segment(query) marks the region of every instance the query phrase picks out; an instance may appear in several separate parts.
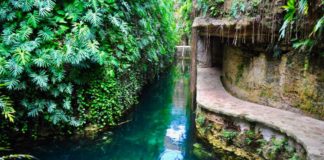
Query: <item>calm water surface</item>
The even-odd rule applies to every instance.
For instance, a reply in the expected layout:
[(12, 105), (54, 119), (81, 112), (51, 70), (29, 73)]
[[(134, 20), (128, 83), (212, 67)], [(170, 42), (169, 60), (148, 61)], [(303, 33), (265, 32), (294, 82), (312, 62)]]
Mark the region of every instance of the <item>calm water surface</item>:
[(191, 160), (195, 159), (191, 156), (191, 148), (193, 140), (191, 125), (191, 115), (189, 103), (189, 68), (188, 61), (183, 60), (179, 60), (174, 67), (167, 72), (161, 75), (156, 81), (144, 88), (139, 104), (135, 106), (135, 111), (127, 118), (131, 121), (111, 131), (104, 133), (93, 140), (83, 140), (67, 142), (48, 142), (34, 147), (21, 149), (26, 153), (31, 154), (42, 160), (183, 160)]

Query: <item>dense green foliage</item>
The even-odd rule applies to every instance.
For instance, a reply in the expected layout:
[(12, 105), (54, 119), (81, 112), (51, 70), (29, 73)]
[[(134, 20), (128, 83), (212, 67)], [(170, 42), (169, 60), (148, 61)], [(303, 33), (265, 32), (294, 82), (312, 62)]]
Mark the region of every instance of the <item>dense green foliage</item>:
[(175, 25), (173, 19), (173, 2), (166, 0), (151, 0), (147, 1), (139, 0), (130, 1), (118, 0), (83, 0), (57, 1), (49, 0), (45, 1), (31, 0), (7, 0), (0, 3), (0, 33), (0, 82), (6, 84), (6, 93), (14, 102), (16, 113), (15, 118), (26, 126), (28, 121), (33, 121), (32, 125), (41, 124), (52, 124), (58, 126), (72, 125), (77, 126), (88, 123), (98, 123), (103, 126), (116, 124), (117, 119), (125, 109), (136, 102), (136, 94), (146, 80), (153, 77), (172, 60), (173, 49), (176, 42), (175, 31)]
[(193, 22), (193, 18), (192, 14), (193, 6), (192, 0), (179, 0), (178, 4), (179, 6), (179, 7), (176, 13), (178, 17), (177, 22), (177, 26), (179, 33), (178, 33), (183, 40), (185, 40), (189, 41), (189, 40), (191, 37), (191, 27)]
[[(323, 38), (324, 16), (324, 1), (322, 0), (318, 5), (316, 1), (300, 0), (288, 0), (286, 5), (283, 6), (286, 12), (284, 18), (284, 22), (280, 30), (280, 40), (288, 36), (287, 30), (290, 28), (297, 28), (294, 31), (296, 36), (289, 38), (293, 38), (293, 47), (298, 50), (302, 52), (311, 53), (313, 48), (317, 46), (322, 42)], [(310, 16), (312, 17), (312, 20), (315, 20), (315, 23), (312, 28), (313, 28), (307, 35), (307, 37), (299, 37), (297, 36), (303, 33), (299, 33), (299, 29), (306, 26), (300, 26), (299, 20), (304, 18), (309, 19)], [(313, 6), (312, 15), (310, 15), (310, 11), (309, 6)], [(324, 51), (320, 54), (324, 55)]]
[(89, 83), (89, 87), (80, 90), (78, 94), (79, 111), (81, 118), (89, 123), (98, 124), (100, 128), (108, 125), (113, 126), (118, 124), (118, 120), (124, 115), (123, 113), (127, 111), (134, 103), (137, 103), (137, 96), (138, 92), (141, 88), (145, 79), (141, 75), (142, 73), (138, 72), (134, 69), (132, 72), (128, 73), (128, 77), (120, 77), (124, 80), (119, 80), (106, 73), (101, 73), (100, 79), (95, 79)]

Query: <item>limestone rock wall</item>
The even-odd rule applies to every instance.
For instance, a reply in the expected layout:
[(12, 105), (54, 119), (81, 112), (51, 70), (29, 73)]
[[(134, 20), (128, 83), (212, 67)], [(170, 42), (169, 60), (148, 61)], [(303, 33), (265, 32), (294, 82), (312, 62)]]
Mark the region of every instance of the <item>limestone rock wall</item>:
[(302, 146), (287, 136), (285, 134), (260, 124), (242, 119), (221, 115), (205, 110), (198, 105), (196, 113), (196, 122), (197, 136), (212, 147), (214, 152), (219, 155), (224, 159), (263, 160), (274, 160), (272, 159), (280, 160), (295, 159), (306, 160), (306, 152)]
[(270, 56), (260, 51), (258, 52), (244, 49), (232, 46), (224, 46), (223, 53), (223, 83), (227, 90), (234, 95), (242, 99), (278, 108), (301, 113), (324, 120), (324, 59), (319, 57), (308, 60), (303, 54), (290, 52), (281, 56), (280, 58), (274, 58), (273, 55)]

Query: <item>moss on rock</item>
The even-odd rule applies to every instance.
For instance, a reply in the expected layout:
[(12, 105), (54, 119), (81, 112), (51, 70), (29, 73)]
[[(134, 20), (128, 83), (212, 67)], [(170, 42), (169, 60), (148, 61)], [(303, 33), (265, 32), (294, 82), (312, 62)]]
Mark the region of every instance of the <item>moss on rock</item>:
[(266, 141), (261, 134), (260, 130), (254, 128), (256, 124), (250, 123), (250, 128), (248, 129), (241, 130), (240, 126), (235, 126), (236, 124), (232, 118), (228, 117), (217, 117), (212, 113), (202, 111), (198, 111), (196, 121), (197, 137), (201, 140), (205, 142), (210, 145), (214, 153), (209, 153), (202, 150), (203, 147), (199, 145), (195, 145), (194, 148), (196, 148), (195, 153), (199, 157), (206, 157), (214, 155), (219, 155), (223, 158), (220, 159), (233, 160), (259, 160), (263, 159), (272, 160), (280, 160), (293, 159), (293, 158), (301, 160), (306, 159), (305, 153), (302, 148), (299, 152), (293, 143), (288, 143), (288, 138), (280, 138), (272, 137), (270, 141)]

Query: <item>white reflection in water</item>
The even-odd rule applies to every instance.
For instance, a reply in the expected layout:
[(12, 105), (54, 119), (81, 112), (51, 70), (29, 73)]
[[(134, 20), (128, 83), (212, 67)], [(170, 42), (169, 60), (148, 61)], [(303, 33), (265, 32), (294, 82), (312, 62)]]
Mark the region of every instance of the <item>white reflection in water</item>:
[(161, 154), (160, 160), (183, 160), (183, 156), (181, 152), (182, 151), (177, 150), (173, 150), (167, 149)]
[(184, 125), (180, 125), (178, 126), (174, 126), (168, 129), (167, 130), (166, 136), (171, 139), (173, 143), (177, 143), (175, 144), (182, 142), (185, 138), (185, 131), (186, 133), (185, 127)]
[(187, 135), (186, 134), (187, 130), (186, 103), (186, 95), (187, 97), (185, 90), (185, 81), (184, 77), (182, 77), (177, 80), (175, 85), (173, 97), (171, 115), (172, 113), (172, 119), (168, 129), (166, 130), (166, 134), (164, 140), (164, 150), (160, 155), (159, 159), (162, 160), (183, 160), (185, 154), (184, 147)]

